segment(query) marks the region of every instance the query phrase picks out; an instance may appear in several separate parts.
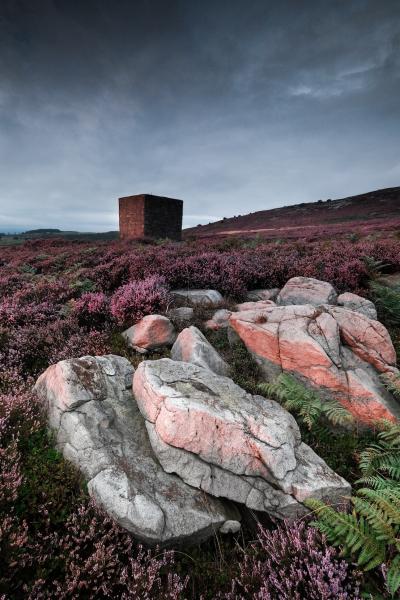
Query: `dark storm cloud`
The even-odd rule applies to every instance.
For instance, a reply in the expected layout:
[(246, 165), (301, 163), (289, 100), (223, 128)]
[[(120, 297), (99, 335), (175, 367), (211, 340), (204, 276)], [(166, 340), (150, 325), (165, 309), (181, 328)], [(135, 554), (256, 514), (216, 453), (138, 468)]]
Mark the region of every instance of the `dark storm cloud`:
[(400, 9), (397, 0), (311, 1), (275, 2), (264, 0), (39, 0), (0, 0), (0, 228), (44, 225), (98, 230), (116, 228), (116, 197), (146, 191), (185, 199), (186, 225), (273, 206), (350, 194), (400, 183)]

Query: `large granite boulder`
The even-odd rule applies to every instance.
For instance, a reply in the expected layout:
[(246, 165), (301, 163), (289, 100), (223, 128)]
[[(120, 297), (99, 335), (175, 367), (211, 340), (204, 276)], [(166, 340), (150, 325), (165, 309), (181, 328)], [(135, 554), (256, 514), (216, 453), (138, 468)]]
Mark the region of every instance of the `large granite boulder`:
[(219, 305), (223, 301), (223, 297), (217, 290), (209, 289), (192, 289), (188, 290), (184, 289), (171, 290), (171, 294), (174, 298), (177, 304), (182, 303), (189, 302), (194, 305), (198, 305), (206, 307), (211, 307)]
[(339, 295), (337, 301), (338, 305), (353, 311), (363, 314), (368, 317), (375, 320), (377, 319), (377, 312), (375, 306), (373, 302), (354, 293), (346, 292)]
[(209, 369), (219, 375), (227, 375), (229, 372), (229, 366), (209, 342), (199, 329), (194, 326), (191, 326), (181, 331), (178, 336), (171, 350), (171, 358), (176, 361), (182, 361), (187, 362)]
[(126, 330), (122, 334), (129, 346), (140, 352), (146, 352), (172, 346), (176, 338), (176, 332), (170, 320), (166, 317), (162, 315), (152, 314), (144, 317), (137, 323)]
[(303, 503), (306, 498), (320, 498), (334, 503), (341, 502), (350, 491), (348, 483), (329, 468), (301, 439), (300, 432), (294, 418), (276, 402), (262, 397), (248, 394), (227, 377), (218, 376), (209, 370), (192, 364), (162, 359), (155, 361), (145, 361), (140, 364), (133, 377), (133, 391), (144, 418), (153, 449), (165, 471), (178, 474), (185, 482), (214, 496), (228, 498), (255, 510), (264, 511), (281, 518), (294, 518), (307, 512)]
[(37, 393), (47, 407), (50, 426), (55, 431), (57, 446), (65, 458), (73, 462), (88, 480), (88, 492), (119, 524), (131, 532), (140, 540), (149, 544), (180, 542), (196, 542), (212, 534), (227, 522), (238, 521), (238, 512), (228, 503), (219, 501), (189, 486), (178, 477), (165, 472), (156, 458), (149, 442), (145, 424), (131, 390), (133, 368), (127, 360), (121, 357), (110, 355), (102, 357), (86, 357), (62, 361), (48, 368), (39, 378), (35, 387)]
[(380, 378), (380, 373), (395, 373), (396, 354), (388, 332), (382, 324), (361, 314), (342, 307), (325, 305), (317, 307), (310, 305), (269, 306), (261, 310), (239, 312), (231, 314), (230, 323), (254, 357), (269, 380), (283, 371), (296, 375), (305, 383), (315, 387), (320, 393), (337, 398), (360, 422), (369, 423), (381, 418), (394, 419), (400, 417), (400, 405), (385, 388)]
[(316, 306), (323, 304), (336, 304), (337, 300), (337, 293), (330, 283), (307, 277), (292, 277), (285, 285), (277, 296), (276, 303), (280, 305), (295, 305), (308, 304)]

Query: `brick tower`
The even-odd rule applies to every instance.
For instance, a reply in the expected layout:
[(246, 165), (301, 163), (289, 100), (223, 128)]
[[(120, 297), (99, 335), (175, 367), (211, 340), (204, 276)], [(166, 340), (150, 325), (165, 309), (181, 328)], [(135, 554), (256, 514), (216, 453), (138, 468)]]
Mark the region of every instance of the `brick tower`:
[(121, 239), (133, 239), (149, 237), (157, 239), (162, 238), (167, 238), (180, 241), (182, 232), (182, 223), (183, 201), (181, 200), (147, 194), (136, 195), (119, 198), (119, 227)]

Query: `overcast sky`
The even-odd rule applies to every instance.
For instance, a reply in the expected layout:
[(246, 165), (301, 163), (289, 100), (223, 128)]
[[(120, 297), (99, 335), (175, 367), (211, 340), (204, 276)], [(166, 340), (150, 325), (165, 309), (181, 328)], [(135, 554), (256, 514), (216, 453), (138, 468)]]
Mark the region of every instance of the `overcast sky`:
[(117, 197), (145, 192), (184, 199), (185, 226), (288, 204), (344, 196), (400, 184), (400, 0), (0, 0), (0, 229), (43, 227), (99, 231), (117, 228)]

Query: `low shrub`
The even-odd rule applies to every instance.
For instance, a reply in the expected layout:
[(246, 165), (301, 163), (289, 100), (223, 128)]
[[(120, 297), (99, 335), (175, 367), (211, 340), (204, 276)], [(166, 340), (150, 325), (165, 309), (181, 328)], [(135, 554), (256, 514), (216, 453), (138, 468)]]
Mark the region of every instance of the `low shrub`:
[(111, 313), (119, 325), (131, 325), (138, 321), (145, 315), (166, 310), (169, 299), (164, 277), (153, 275), (141, 281), (132, 281), (118, 288), (111, 298)]
[(73, 312), (77, 317), (79, 325), (90, 328), (95, 327), (101, 327), (110, 320), (111, 316), (110, 309), (110, 302), (108, 297), (102, 292), (88, 292), (83, 294), (80, 298), (73, 302)]
[(50, 532), (41, 536), (24, 559), (25, 564), (28, 569), (36, 562), (40, 563), (42, 574), (32, 585), (24, 585), (26, 600), (103, 600), (110, 599), (131, 600), (135, 598), (143, 600), (180, 600), (189, 580), (173, 573), (174, 561), (174, 553), (170, 551), (146, 550), (140, 545), (135, 544), (133, 537), (97, 508), (92, 502), (79, 507), (67, 520), (61, 535)]
[(246, 600), (250, 598), (262, 600), (360, 600), (360, 577), (356, 570), (338, 556), (338, 554), (315, 529), (306, 526), (303, 521), (291, 525), (281, 526), (272, 531), (260, 527), (257, 539), (246, 552), (240, 565), (240, 575), (232, 581), (232, 590), (226, 594), (222, 594), (218, 597), (225, 600)]

